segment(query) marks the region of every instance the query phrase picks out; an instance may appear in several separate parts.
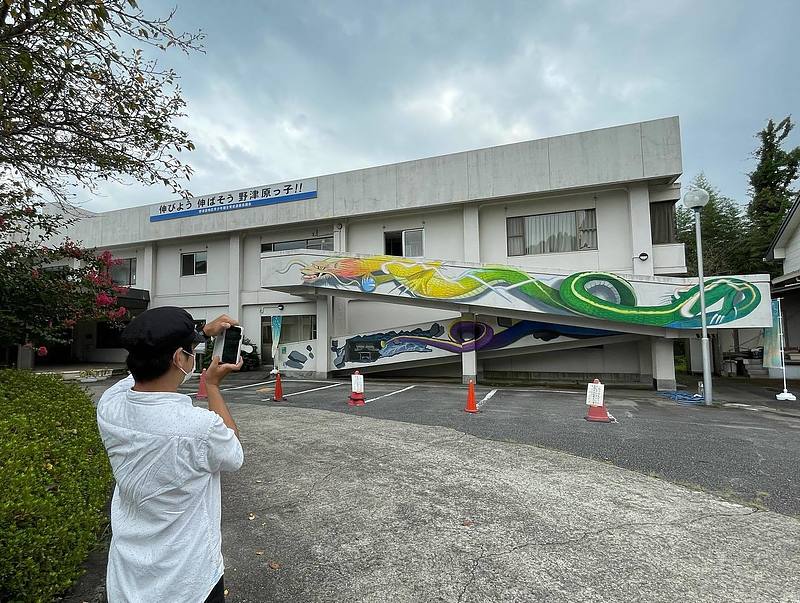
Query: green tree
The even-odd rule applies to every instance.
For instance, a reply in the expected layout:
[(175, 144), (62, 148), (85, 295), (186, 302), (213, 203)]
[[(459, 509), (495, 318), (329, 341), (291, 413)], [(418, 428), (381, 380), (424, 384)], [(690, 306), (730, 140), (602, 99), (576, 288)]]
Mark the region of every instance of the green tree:
[[(741, 208), (733, 199), (726, 197), (708, 181), (705, 175), (701, 171), (691, 183), (691, 187), (705, 190), (709, 195), (709, 202), (700, 213), (703, 247), (704, 271), (706, 275), (719, 275), (742, 274), (745, 254), (742, 250), (742, 241), (746, 231), (746, 221)], [(697, 276), (697, 256), (694, 213), (679, 203), (676, 209), (678, 240), (685, 244), (688, 275)]]
[(99, 181), (131, 179), (147, 184), (163, 184), (181, 193), (180, 181), (192, 172), (174, 153), (194, 148), (186, 133), (174, 125), (185, 104), (180, 93), (175, 72), (146, 57), (143, 48), (155, 52), (175, 47), (187, 52), (197, 48), (202, 34), (175, 34), (169, 25), (172, 14), (163, 19), (147, 18), (132, 0), (5, 0), (0, 3), (0, 178), (58, 201), (66, 201), (74, 184), (93, 190)]
[(788, 210), (798, 198), (798, 190), (792, 187), (800, 174), (800, 146), (786, 151), (782, 146), (794, 127), (789, 115), (777, 124), (771, 118), (767, 125), (757, 136), (761, 144), (754, 154), (758, 161), (755, 170), (749, 174), (751, 198), (747, 211), (749, 229), (746, 245), (747, 250), (746, 267), (748, 272), (769, 272), (774, 276), (780, 275), (780, 266), (776, 263), (765, 263), (763, 259), (769, 246)]
[(81, 214), (72, 204), (75, 187), (93, 191), (99, 182), (114, 180), (164, 185), (184, 195), (181, 183), (192, 171), (176, 154), (194, 148), (186, 132), (174, 125), (185, 107), (175, 73), (150, 57), (172, 48), (187, 52), (198, 50), (202, 34), (177, 34), (169, 27), (173, 12), (162, 18), (147, 17), (133, 0), (0, 0), (0, 341), (37, 346), (69, 337), (63, 331), (82, 319), (122, 320), (125, 311), (116, 304), (120, 289), (113, 286), (107, 272), (114, 258), (86, 249), (62, 236)]

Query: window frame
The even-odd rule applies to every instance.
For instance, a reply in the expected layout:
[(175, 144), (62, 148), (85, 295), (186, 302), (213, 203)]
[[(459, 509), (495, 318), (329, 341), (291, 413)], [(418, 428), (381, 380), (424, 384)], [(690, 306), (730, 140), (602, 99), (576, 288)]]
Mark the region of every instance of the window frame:
[[(384, 231), (384, 251), (386, 255), (391, 255), (386, 250), (386, 235), (395, 235), (400, 234), (401, 242), (401, 256), (393, 256), (396, 257), (404, 257), (416, 259), (425, 257), (425, 227), (415, 227), (417, 228), (412, 228), (396, 230), (390, 230)], [(422, 255), (407, 255), (406, 244), (406, 232), (421, 232), (421, 239)]]
[[(653, 245), (666, 245), (678, 243), (677, 212), (676, 207), (678, 200), (663, 201), (653, 202), (649, 204), (651, 239)], [(667, 238), (671, 240), (666, 241), (660, 240), (657, 241), (655, 236), (656, 232), (653, 221), (654, 213), (654, 208), (658, 210), (663, 207), (668, 207), (670, 231)]]
[(128, 282), (123, 283), (114, 281), (114, 284), (119, 286), (132, 287), (136, 285), (136, 269), (137, 257), (133, 256), (134, 257), (117, 258), (115, 261), (121, 262), (113, 266), (108, 269), (109, 276), (113, 279), (113, 269), (123, 265), (127, 262), (128, 266)]
[[(564, 253), (595, 252), (598, 250), (599, 246), (597, 222), (597, 211), (596, 207), (589, 207), (557, 212), (549, 212), (506, 217), (506, 238), (507, 244), (506, 253), (509, 258), (513, 257), (536, 256)], [(537, 253), (529, 253), (525, 245), (525, 237), (526, 219), (542, 216), (560, 215), (558, 214), (575, 214), (575, 234), (576, 246), (580, 246), (580, 232), (595, 232), (595, 247), (579, 248), (567, 251), (552, 251)], [(577, 214), (580, 212), (587, 212), (590, 211), (594, 212), (594, 229), (580, 229), (580, 222)], [(509, 220), (521, 220), (522, 226), (522, 234), (510, 236), (509, 224)], [(523, 253), (511, 254), (511, 242), (512, 238), (522, 238), (522, 243)]]
[[(205, 276), (208, 272), (208, 261), (207, 250), (201, 250), (203, 251), (181, 252), (180, 257), (180, 274), (181, 278), (195, 276)], [(192, 264), (193, 266), (193, 272), (190, 274), (184, 274), (184, 257), (189, 256), (194, 256)], [(202, 254), (205, 256), (204, 262), (205, 266), (203, 272), (198, 272), (197, 269), (198, 262), (197, 255)]]
[[(274, 245), (297, 243), (301, 243), (305, 246), (280, 250), (277, 251), (287, 251), (301, 249), (306, 249), (318, 251), (333, 251), (334, 247), (333, 234), (330, 235), (316, 237), (312, 237), (304, 239), (297, 239), (282, 241), (276, 241), (264, 243), (262, 242), (260, 246), (261, 253), (270, 253), (275, 252)], [(319, 247), (309, 247), (310, 242), (319, 242), (323, 245)], [(324, 241), (329, 241), (330, 247), (328, 248), (324, 246)]]

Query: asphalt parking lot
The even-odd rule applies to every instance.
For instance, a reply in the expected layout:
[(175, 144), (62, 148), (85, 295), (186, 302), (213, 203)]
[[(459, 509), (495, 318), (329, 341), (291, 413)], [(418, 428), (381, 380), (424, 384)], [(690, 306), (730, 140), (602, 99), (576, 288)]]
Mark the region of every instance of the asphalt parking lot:
[[(611, 392), (606, 402), (617, 424), (586, 423), (583, 391), (477, 387), (480, 414), (464, 413), (466, 388), (457, 385), (393, 383), (367, 379), (365, 407), (348, 407), (349, 382), (284, 380), (285, 401), (272, 402), (273, 384), (263, 372), (232, 375), (223, 389), (241, 433), (246, 462), (238, 472), (222, 474), (222, 526), (227, 598), (232, 603), (272, 601), (444, 601), (455, 603), (494, 601), (796, 601), (800, 586), (800, 524), (797, 515), (797, 431), (800, 419), (749, 406), (709, 409), (680, 405), (647, 392)], [(97, 549), (87, 564), (88, 572), (63, 601), (67, 603), (104, 602), (105, 550)], [(183, 390), (196, 393), (197, 381)], [(97, 394), (112, 382), (92, 388)]]
[[(480, 413), (473, 415), (463, 412), (467, 388), (453, 384), (390, 382), (366, 378), (364, 407), (347, 406), (350, 382), (282, 379), (285, 402), (272, 402), (274, 384), (268, 374), (261, 372), (232, 375), (224, 385), (226, 400), (233, 404), (250, 404), (315, 409), (423, 425), (448, 427), (483, 439), (540, 446), (610, 463), (689, 487), (703, 489), (725, 498), (800, 517), (800, 425), (798, 418), (747, 408), (706, 408), (660, 399), (654, 392), (618, 391), (606, 397), (606, 405), (618, 423), (606, 424), (585, 422), (585, 392), (567, 389), (475, 387)], [(197, 391), (196, 381), (184, 390)], [(239, 425), (244, 433), (248, 425)]]

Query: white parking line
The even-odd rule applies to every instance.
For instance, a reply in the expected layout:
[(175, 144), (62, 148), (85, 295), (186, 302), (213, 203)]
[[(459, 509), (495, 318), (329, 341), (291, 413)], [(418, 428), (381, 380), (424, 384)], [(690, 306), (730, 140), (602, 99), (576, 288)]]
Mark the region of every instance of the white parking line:
[(245, 385), (227, 388), (220, 390), (222, 392), (241, 389), (274, 383), (274, 380), (270, 380), (268, 381), (262, 382)]
[(405, 388), (392, 392), (382, 395), (376, 397), (365, 401), (365, 403), (370, 403), (380, 399), (404, 392), (412, 389), (416, 387), (416, 385), (412, 385)]
[(327, 389), (343, 385), (343, 383), (334, 383), (334, 384), (306, 390), (285, 394), (284, 397), (289, 397), (298, 395)]
[(483, 399), (477, 404), (477, 408), (479, 408), (480, 409), (483, 404), (487, 402), (496, 394), (498, 390), (497, 389), (493, 389), (485, 395)]

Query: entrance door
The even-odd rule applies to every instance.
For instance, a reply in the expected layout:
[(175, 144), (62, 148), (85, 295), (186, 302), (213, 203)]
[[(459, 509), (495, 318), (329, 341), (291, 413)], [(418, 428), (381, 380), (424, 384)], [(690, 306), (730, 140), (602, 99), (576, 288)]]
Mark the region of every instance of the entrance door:
[(261, 354), (262, 364), (270, 366), (274, 366), (274, 361), (272, 353), (272, 348), (273, 340), (272, 333), (271, 316), (261, 316)]

